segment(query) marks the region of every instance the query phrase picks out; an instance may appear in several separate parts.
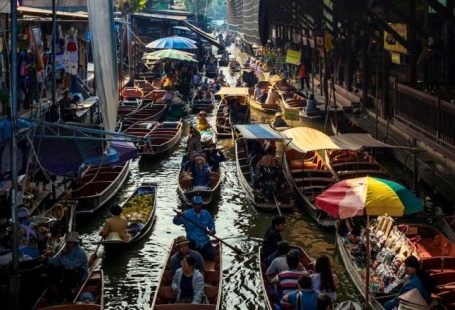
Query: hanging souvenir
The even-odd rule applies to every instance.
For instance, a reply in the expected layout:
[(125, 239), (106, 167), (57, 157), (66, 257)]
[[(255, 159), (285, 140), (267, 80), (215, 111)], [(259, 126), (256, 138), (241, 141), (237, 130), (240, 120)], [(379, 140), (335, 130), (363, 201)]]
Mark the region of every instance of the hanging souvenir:
[(78, 44), (77, 31), (75, 28), (71, 27), (67, 32), (65, 39), (65, 54), (64, 58), (65, 62), (65, 72), (66, 72), (72, 75), (76, 75), (78, 70)]

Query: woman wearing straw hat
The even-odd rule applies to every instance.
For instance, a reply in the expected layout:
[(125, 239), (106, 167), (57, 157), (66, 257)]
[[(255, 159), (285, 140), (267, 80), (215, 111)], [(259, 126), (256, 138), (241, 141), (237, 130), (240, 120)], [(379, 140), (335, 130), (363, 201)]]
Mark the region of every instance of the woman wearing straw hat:
[(284, 119), (282, 118), (282, 114), (281, 112), (277, 112), (275, 115), (274, 121), (272, 123), (272, 127), (275, 128), (284, 127), (288, 127), (288, 125)]
[(205, 131), (210, 129), (211, 127), (206, 118), (207, 114), (205, 111), (200, 111), (198, 114), (198, 120), (197, 127), (199, 131)]

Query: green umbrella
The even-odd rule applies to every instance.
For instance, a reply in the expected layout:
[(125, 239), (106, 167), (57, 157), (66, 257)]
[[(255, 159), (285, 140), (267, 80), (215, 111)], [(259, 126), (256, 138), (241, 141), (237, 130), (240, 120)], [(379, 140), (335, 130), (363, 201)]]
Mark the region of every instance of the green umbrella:
[(160, 59), (170, 59), (186, 61), (192, 62), (196, 62), (198, 61), (193, 58), (193, 54), (177, 50), (170, 49), (167, 49), (163, 50), (159, 50), (151, 53), (147, 53), (144, 57), (147, 56), (147, 58), (152, 57), (157, 57)]

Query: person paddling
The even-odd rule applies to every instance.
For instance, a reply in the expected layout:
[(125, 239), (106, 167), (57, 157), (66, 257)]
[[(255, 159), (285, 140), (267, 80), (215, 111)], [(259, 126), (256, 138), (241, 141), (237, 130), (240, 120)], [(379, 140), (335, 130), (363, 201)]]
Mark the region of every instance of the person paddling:
[[(208, 211), (202, 209), (202, 203), (203, 201), (201, 196), (193, 196), (193, 208), (185, 211), (178, 211), (176, 216), (174, 217), (173, 222), (176, 225), (184, 225), (187, 236), (187, 238), (190, 242), (189, 247), (199, 252), (206, 260), (212, 260), (215, 258), (216, 252), (210, 240), (209, 235), (215, 235), (215, 225), (212, 217)], [(204, 231), (198, 226), (204, 227), (208, 231)], [(190, 221), (198, 225), (199, 226), (194, 225)]]

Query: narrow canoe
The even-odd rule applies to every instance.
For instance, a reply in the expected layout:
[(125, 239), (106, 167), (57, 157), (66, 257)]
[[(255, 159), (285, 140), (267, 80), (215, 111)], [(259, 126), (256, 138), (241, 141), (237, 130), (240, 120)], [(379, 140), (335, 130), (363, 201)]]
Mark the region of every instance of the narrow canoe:
[[(248, 96), (244, 95), (228, 95), (224, 96), (217, 108), (215, 115), (215, 130), (218, 138), (231, 138), (233, 135), (232, 126), (239, 124), (249, 124), (251, 116)], [(237, 106), (235, 110), (231, 107)]]
[(140, 99), (143, 97), (144, 93), (142, 89), (139, 87), (135, 86), (133, 87), (124, 87), (121, 92), (121, 97), (126, 100), (129, 100)]
[(138, 144), (139, 154), (148, 158), (155, 158), (167, 153), (175, 147), (178, 143), (181, 137), (182, 133), (182, 127), (183, 125), (181, 121), (174, 122), (164, 122), (160, 123), (151, 130), (145, 137), (150, 137), (151, 139), (150, 144)]
[(126, 242), (122, 241), (118, 237), (114, 238), (107, 236), (102, 242), (105, 248), (110, 250), (117, 249), (121, 249), (135, 244), (144, 239), (151, 230), (156, 216), (156, 203), (157, 185), (152, 183), (148, 184), (143, 184), (137, 188), (122, 206), (122, 215), (128, 219), (129, 226), (135, 222), (143, 226)]
[(174, 241), (172, 245), (161, 274), (158, 287), (153, 298), (151, 309), (156, 310), (218, 310), (221, 306), (222, 272), (222, 249), (221, 244), (217, 241), (211, 241), (216, 250), (217, 254), (214, 261), (205, 261), (205, 267), (204, 280), (206, 284), (205, 290), (205, 294), (209, 300), (209, 304), (175, 304), (176, 295), (171, 288), (173, 276), (170, 263), (172, 255), (176, 253), (177, 249)]
[(89, 215), (94, 213), (108, 202), (119, 190), (127, 178), (130, 170), (131, 160), (120, 166), (102, 165), (88, 167), (81, 175), (78, 194), (78, 202), (76, 206), (76, 214), (81, 215)]
[[(254, 89), (250, 87), (249, 92), (250, 97), (249, 101), (249, 105), (254, 109), (260, 112), (268, 114), (275, 114), (275, 113), (280, 111), (280, 106), (277, 104), (262, 104), (258, 101), (254, 99)], [(259, 81), (258, 85), (261, 90), (263, 89), (268, 90), (271, 85), (271, 83), (267, 81)]]
[(240, 138), (235, 141), (236, 164), (238, 177), (241, 185), (244, 189), (248, 197), (254, 204), (257, 208), (265, 210), (273, 210), (277, 209), (277, 202), (281, 210), (291, 209), (293, 205), (291, 197), (292, 197), (292, 189), (290, 184), (286, 181), (286, 186), (275, 195), (276, 201), (268, 201), (263, 198), (258, 197), (256, 190), (251, 186), (251, 172), (253, 169), (248, 159), (249, 157), (247, 151), (246, 142), (246, 138)]
[[(264, 262), (265, 258), (263, 258), (261, 253), (262, 247), (259, 247), (258, 256), (258, 264), (260, 268), (260, 274), (261, 284), (263, 291), (263, 295), (267, 310), (272, 310), (276, 309), (274, 305), (278, 303), (277, 297), (273, 293), (274, 289), (268, 280), (266, 274), (267, 267)], [(306, 270), (313, 270), (313, 260), (301, 247), (295, 246), (290, 246), (294, 249), (299, 250), (301, 254), (300, 257), (300, 261)]]
[(202, 111), (202, 110), (206, 111), (210, 111), (214, 108), (215, 100), (214, 96), (211, 92), (209, 98), (200, 99), (196, 99), (196, 95), (194, 96), (193, 97), (191, 103), (191, 107), (194, 112), (198, 111)]
[(335, 183), (335, 178), (332, 172), (324, 162), (322, 158), (317, 152), (301, 153), (292, 149), (285, 151), (284, 162), (285, 174), (289, 182), (292, 186), (303, 204), (299, 204), (318, 224), (324, 227), (329, 227), (334, 228), (336, 220), (320, 209), (314, 203), (315, 197), (321, 193), (327, 188)]
[(125, 106), (118, 107), (118, 117), (123, 120), (128, 122), (133, 123), (141, 121), (157, 121), (161, 119), (164, 115), (167, 108), (167, 104), (158, 104), (154, 103), (154, 104), (141, 107), (137, 108), (133, 108)]
[(181, 169), (179, 173), (178, 180), (178, 191), (181, 197), (187, 206), (192, 206), (192, 201), (194, 196), (201, 196), (203, 200), (203, 205), (208, 205), (212, 202), (216, 195), (219, 191), (222, 179), (222, 170), (220, 166), (217, 171), (211, 171), (211, 188), (207, 188), (207, 189), (199, 187), (193, 188), (192, 183), (193, 179), (191, 175), (185, 172)]

